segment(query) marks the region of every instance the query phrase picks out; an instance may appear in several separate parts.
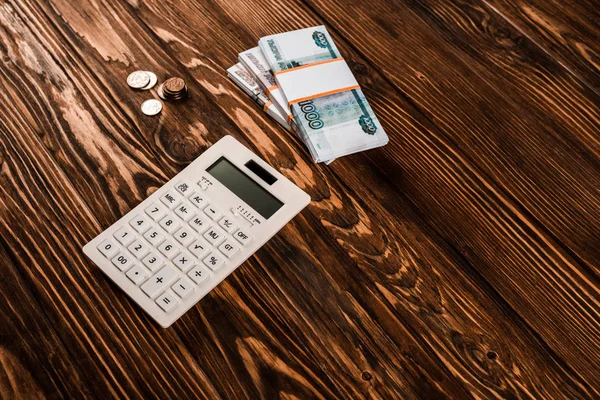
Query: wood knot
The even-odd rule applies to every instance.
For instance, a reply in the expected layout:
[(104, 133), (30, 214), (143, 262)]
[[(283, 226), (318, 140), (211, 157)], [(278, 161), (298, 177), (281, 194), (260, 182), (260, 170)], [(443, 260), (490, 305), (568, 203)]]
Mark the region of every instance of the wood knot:
[(495, 360), (497, 357), (497, 353), (493, 351), (491, 351), (487, 353), (487, 358), (491, 360)]
[(364, 371), (362, 374), (362, 379), (366, 381), (370, 381), (372, 379), (372, 375), (368, 371)]
[(368, 70), (365, 64), (361, 63), (356, 63), (353, 65), (353, 69), (356, 74), (363, 75), (367, 74)]

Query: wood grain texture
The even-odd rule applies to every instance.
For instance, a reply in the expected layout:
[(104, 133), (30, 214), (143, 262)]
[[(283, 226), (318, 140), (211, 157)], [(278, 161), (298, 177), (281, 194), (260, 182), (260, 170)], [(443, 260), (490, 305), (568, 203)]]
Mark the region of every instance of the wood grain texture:
[[(403, 187), (435, 225), (443, 227), (441, 233), (470, 259), (478, 270), (549, 342), (556, 351), (582, 366), (592, 380), (597, 381), (598, 343), (590, 344), (599, 334), (598, 254), (600, 239), (599, 172), (596, 149), (600, 133), (598, 96), (525, 39), (516, 32), (484, 5), (464, 1), (457, 3), (443, 2), (419, 2), (394, 5), (372, 2), (366, 7), (353, 7), (353, 16), (341, 7), (317, 7), (326, 17), (343, 22), (336, 25), (344, 36), (357, 36), (357, 48), (424, 114), (437, 121), (438, 129), (433, 136), (415, 138), (419, 144), (405, 143), (413, 137), (409, 134), (381, 151), (389, 154), (390, 163), (376, 157), (383, 169), (411, 174)], [(376, 41), (365, 31), (352, 31), (346, 28), (358, 12), (365, 21), (364, 26), (376, 26), (377, 15), (402, 15), (412, 28), (403, 35), (393, 31), (378, 34)], [(435, 174), (424, 175), (424, 163), (430, 163)], [(569, 350), (562, 341), (566, 330), (572, 342)], [(405, 73), (408, 68), (418, 71), (417, 80)], [(434, 52), (431, 57), (418, 56), (425, 51)], [(577, 121), (576, 128), (569, 128), (567, 121)], [(545, 302), (549, 295), (555, 302)], [(435, 161), (433, 154), (444, 158)], [(495, 32), (506, 32), (498, 38)], [(389, 49), (382, 58), (382, 49)]]
[(600, 93), (600, 22), (600, 4), (597, 0), (575, 1), (569, 2), (566, 8), (563, 2), (550, 0), (546, 1), (516, 0), (487, 0), (488, 4), (496, 11), (558, 61), (598, 93)]
[[(494, 63), (497, 45), (478, 32), (455, 28), (504, 22), (485, 6), (440, 4), (436, 12), (424, 2), (372, 6), (374, 34), (350, 31), (349, 11), (372, 18), (358, 1), (349, 10), (332, 3), (214, 1), (210, 2), (18, 1), (0, 3), (0, 102), (0, 258), (11, 279), (2, 280), (2, 291), (25, 299), (17, 308), (4, 301), (2, 397), (268, 398), (597, 398), (600, 390), (593, 368), (598, 365), (598, 293), (597, 209), (597, 102), (592, 92), (525, 38), (509, 49), (520, 54), (520, 64)], [(311, 195), (312, 204), (168, 331), (159, 328), (82, 255), (80, 248), (225, 134), (233, 134)], [(388, 147), (340, 159), (330, 166), (314, 165), (299, 141), (273, 123), (225, 77), (224, 69), (234, 63), (238, 52), (254, 45), (260, 35), (326, 22), (391, 137)], [(129, 91), (123, 80), (134, 69), (154, 70), (162, 79), (175, 74), (186, 79), (193, 97), (183, 105), (167, 105), (159, 118), (142, 117), (138, 106), (149, 94)], [(517, 127), (491, 151), (479, 123), (498, 137), (506, 125), (495, 125), (506, 116)], [(520, 89), (523, 77), (535, 78), (541, 70), (561, 84)], [(401, 44), (414, 55), (402, 64), (393, 53)], [(566, 105), (541, 106), (539, 99), (559, 97)], [(403, 35), (389, 36), (402, 27), (415, 42), (402, 42)], [(473, 83), (464, 86), (463, 71), (472, 73)], [(417, 66), (427, 79), (406, 73)], [(516, 140), (522, 135), (535, 144), (528, 147)], [(370, 37), (378, 37), (378, 47), (369, 51)], [(497, 103), (510, 107), (505, 113), (494, 110)], [(533, 183), (527, 192), (519, 186), (528, 179)], [(527, 105), (533, 117), (516, 111)], [(486, 51), (467, 48), (488, 43)], [(557, 183), (547, 177), (561, 170)], [(499, 91), (503, 85), (511, 88), (510, 96)], [(381, 61), (391, 56), (392, 68)]]

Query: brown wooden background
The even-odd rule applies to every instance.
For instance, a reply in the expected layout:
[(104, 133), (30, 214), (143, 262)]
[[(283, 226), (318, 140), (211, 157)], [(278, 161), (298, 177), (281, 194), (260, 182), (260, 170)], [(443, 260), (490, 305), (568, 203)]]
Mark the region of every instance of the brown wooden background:
[[(1, 398), (105, 398), (437, 398), (600, 398), (600, 3), (592, 0), (371, 0), (367, 1), (219, 0), (0, 0), (0, 264), (2, 268), (0, 324)], [(314, 201), (254, 256), (170, 329), (160, 329), (82, 254), (81, 247), (226, 134), (234, 135), (311, 195)], [(302, 144), (272, 121), (226, 78), (225, 68), (236, 62), (237, 52), (255, 46), (259, 36), (325, 23), (391, 137), (387, 147), (339, 159), (329, 166), (313, 164)], [(186, 104), (166, 105), (160, 117), (144, 117), (138, 109), (142, 101), (156, 92), (132, 92), (124, 80), (135, 69), (153, 70), (162, 79), (177, 74), (187, 81), (193, 96)]]

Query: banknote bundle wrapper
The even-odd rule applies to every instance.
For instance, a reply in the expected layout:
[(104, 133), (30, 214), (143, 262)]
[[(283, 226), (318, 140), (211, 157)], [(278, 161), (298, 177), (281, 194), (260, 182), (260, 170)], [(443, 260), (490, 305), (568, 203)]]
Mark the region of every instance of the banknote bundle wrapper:
[(329, 162), (338, 157), (388, 144), (388, 138), (355, 79), (324, 26), (319, 26), (260, 38), (258, 47), (240, 53), (238, 57), (241, 65), (253, 78), (262, 94), (267, 97), (279, 117), (289, 124), (289, 129), (302, 139), (316, 162)]

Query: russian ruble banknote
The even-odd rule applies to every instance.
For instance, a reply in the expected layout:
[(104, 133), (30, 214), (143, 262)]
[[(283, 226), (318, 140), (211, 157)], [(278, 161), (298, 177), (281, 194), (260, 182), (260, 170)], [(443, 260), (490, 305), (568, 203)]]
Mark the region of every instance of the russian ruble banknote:
[(270, 70), (270, 66), (259, 47), (256, 47), (238, 54), (238, 61), (254, 76), (256, 81), (261, 88), (280, 111), (287, 119), (290, 123), (292, 119), (292, 114), (282, 93), (273, 75)]
[[(350, 90), (323, 96), (291, 104), (290, 108), (297, 130), (317, 163), (345, 155), (385, 145), (389, 141), (387, 136), (360, 88)], [(260, 49), (269, 66), (269, 72), (277, 78), (277, 72), (324, 61), (340, 58), (341, 56), (324, 25), (290, 32), (263, 37), (259, 42)]]
[(259, 85), (255, 79), (253, 74), (248, 71), (241, 63), (237, 63), (227, 70), (229, 78), (258, 104), (266, 113), (287, 130), (291, 132), (291, 128), (287, 121), (287, 116), (284, 116), (279, 109), (267, 96), (264, 91)]

